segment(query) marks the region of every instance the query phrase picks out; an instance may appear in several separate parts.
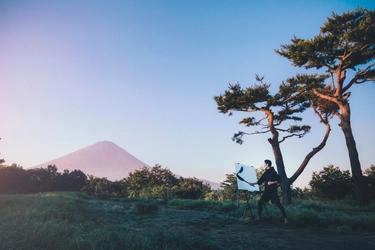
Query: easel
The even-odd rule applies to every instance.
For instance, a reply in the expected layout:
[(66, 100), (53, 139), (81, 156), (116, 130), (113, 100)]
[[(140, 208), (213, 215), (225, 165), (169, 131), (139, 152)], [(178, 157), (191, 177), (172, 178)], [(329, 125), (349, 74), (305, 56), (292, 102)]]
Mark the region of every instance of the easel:
[[(239, 202), (241, 194), (240, 192), (242, 191), (246, 200), (246, 205), (243, 213), (242, 218), (244, 218), (246, 214), (246, 210), (247, 208), (249, 209), (251, 218), (253, 218), (255, 217), (252, 211), (250, 203), (250, 197), (253, 202), (254, 202), (254, 206), (257, 207), (257, 203), (256, 196), (262, 192), (263, 191), (255, 191), (241, 190), (237, 188), (236, 191), (233, 196), (232, 200), (232, 204), (230, 210), (230, 211), (232, 211), (233, 205), (236, 198), (237, 196), (237, 220), (239, 220), (239, 212), (240, 202)], [(263, 204), (263, 207), (267, 214), (268, 217), (269, 215), (269, 213), (267, 209), (266, 204)], [(228, 216), (228, 218), (231, 214), (232, 213), (230, 212)]]
[[(254, 201), (254, 204), (256, 204), (256, 202), (254, 192), (251, 192), (246, 190), (242, 190), (244, 193), (244, 194), (246, 201), (246, 206), (244, 210), (243, 217), (246, 215), (246, 207), (249, 208), (250, 212), (251, 219), (252, 218), (254, 218), (254, 215), (252, 211), (251, 207), (249, 203), (249, 196), (251, 196)], [(237, 219), (239, 219), (239, 203), (241, 189), (240, 191), (238, 188), (237, 197)]]
[[(256, 184), (256, 179), (257, 181), (255, 168), (252, 166), (247, 166), (239, 163), (235, 163), (236, 174), (237, 182), (237, 188), (233, 198), (232, 199), (232, 204), (231, 209), (232, 209), (236, 193), (237, 195), (237, 220), (239, 217), (239, 203), (241, 191), (245, 192), (246, 205), (243, 217), (246, 215), (246, 208), (249, 208), (251, 216), (251, 217), (255, 217), (251, 209), (251, 207), (249, 203), (249, 196), (251, 196), (256, 208), (256, 202), (256, 198), (255, 198), (258, 193), (260, 193), (260, 189), (258, 187), (254, 188), (254, 184)], [(268, 215), (268, 211), (265, 209), (267, 212)]]
[[(242, 190), (237, 188), (235, 193), (233, 194), (232, 203), (230, 210), (231, 211), (232, 211), (233, 205), (235, 200), (237, 199), (237, 219), (239, 219), (239, 214), (241, 190), (244, 197), (246, 200), (246, 204), (242, 217), (245, 217), (247, 208), (249, 209), (251, 218), (255, 217), (254, 216), (250, 203), (250, 198), (254, 201), (255, 207), (256, 205), (256, 198), (255, 200), (256, 195), (255, 192), (251, 192), (246, 190)], [(229, 213), (229, 217), (230, 215), (232, 213)]]

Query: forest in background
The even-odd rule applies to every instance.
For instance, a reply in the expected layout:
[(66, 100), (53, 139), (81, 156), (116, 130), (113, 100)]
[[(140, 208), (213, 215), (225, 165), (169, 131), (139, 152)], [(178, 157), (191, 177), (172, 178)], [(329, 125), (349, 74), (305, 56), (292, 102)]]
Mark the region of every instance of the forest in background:
[[(158, 164), (151, 168), (144, 167), (128, 174), (129, 176), (119, 181), (111, 181), (106, 178), (101, 178), (86, 174), (79, 170), (58, 172), (58, 168), (54, 165), (50, 165), (46, 168), (26, 169), (14, 164), (10, 166), (0, 165), (0, 194), (18, 194), (63, 191), (79, 191), (89, 195), (97, 197), (101, 199), (114, 198), (133, 198), (170, 199), (184, 199), (203, 200), (224, 201), (233, 200), (237, 193), (237, 178), (234, 172), (226, 175), (226, 180), (220, 183), (220, 189), (214, 190), (207, 184), (197, 178), (193, 177), (185, 178), (174, 175), (168, 168), (164, 168)], [(329, 165), (318, 172), (313, 172), (312, 177), (309, 183), (309, 188), (304, 189), (291, 187), (293, 199), (302, 199), (329, 202), (343, 200), (347, 199), (355, 201), (355, 197), (350, 172), (347, 170), (342, 171), (338, 166)], [(375, 201), (375, 165), (372, 165), (363, 171), (366, 185), (370, 201)], [(263, 169), (256, 169), (258, 177), (262, 174)], [(242, 200), (247, 199), (243, 195), (239, 195)]]

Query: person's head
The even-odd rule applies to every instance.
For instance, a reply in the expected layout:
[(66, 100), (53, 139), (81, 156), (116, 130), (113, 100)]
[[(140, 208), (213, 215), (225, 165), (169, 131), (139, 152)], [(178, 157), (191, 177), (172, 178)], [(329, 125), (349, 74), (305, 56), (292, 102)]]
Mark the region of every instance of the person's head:
[(264, 164), (265, 162), (264, 166), (267, 171), (272, 165), (272, 162), (270, 160), (266, 159), (265, 161), (264, 159)]

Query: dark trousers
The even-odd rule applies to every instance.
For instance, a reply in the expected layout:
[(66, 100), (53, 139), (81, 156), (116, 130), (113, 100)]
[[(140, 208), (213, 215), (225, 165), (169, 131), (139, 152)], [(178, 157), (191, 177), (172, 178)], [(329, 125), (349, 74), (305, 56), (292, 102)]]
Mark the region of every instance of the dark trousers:
[(284, 217), (285, 218), (287, 218), (286, 212), (283, 206), (280, 202), (277, 192), (264, 192), (258, 203), (258, 215), (261, 216), (264, 203), (268, 203), (271, 198), (271, 202), (277, 206), (280, 210)]

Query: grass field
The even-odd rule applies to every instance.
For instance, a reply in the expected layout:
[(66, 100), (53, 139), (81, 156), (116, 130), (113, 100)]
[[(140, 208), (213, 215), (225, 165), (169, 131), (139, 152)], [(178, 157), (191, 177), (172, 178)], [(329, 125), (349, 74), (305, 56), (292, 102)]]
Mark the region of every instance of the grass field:
[(255, 204), (225, 202), (186, 200), (172, 200), (168, 201), (137, 199), (114, 199), (102, 200), (79, 193), (66, 192), (19, 195), (0, 195), (0, 249), (156, 249), (302, 249), (354, 249), (358, 247), (362, 249), (375, 249), (375, 206), (360, 207), (346, 203), (336, 204), (324, 204), (312, 201), (295, 200), (293, 205), (285, 206), (291, 223), (287, 226), (283, 225), (281, 215), (277, 208), (272, 205), (267, 206), (264, 213), (264, 220), (259, 223), (252, 219), (256, 212)]

